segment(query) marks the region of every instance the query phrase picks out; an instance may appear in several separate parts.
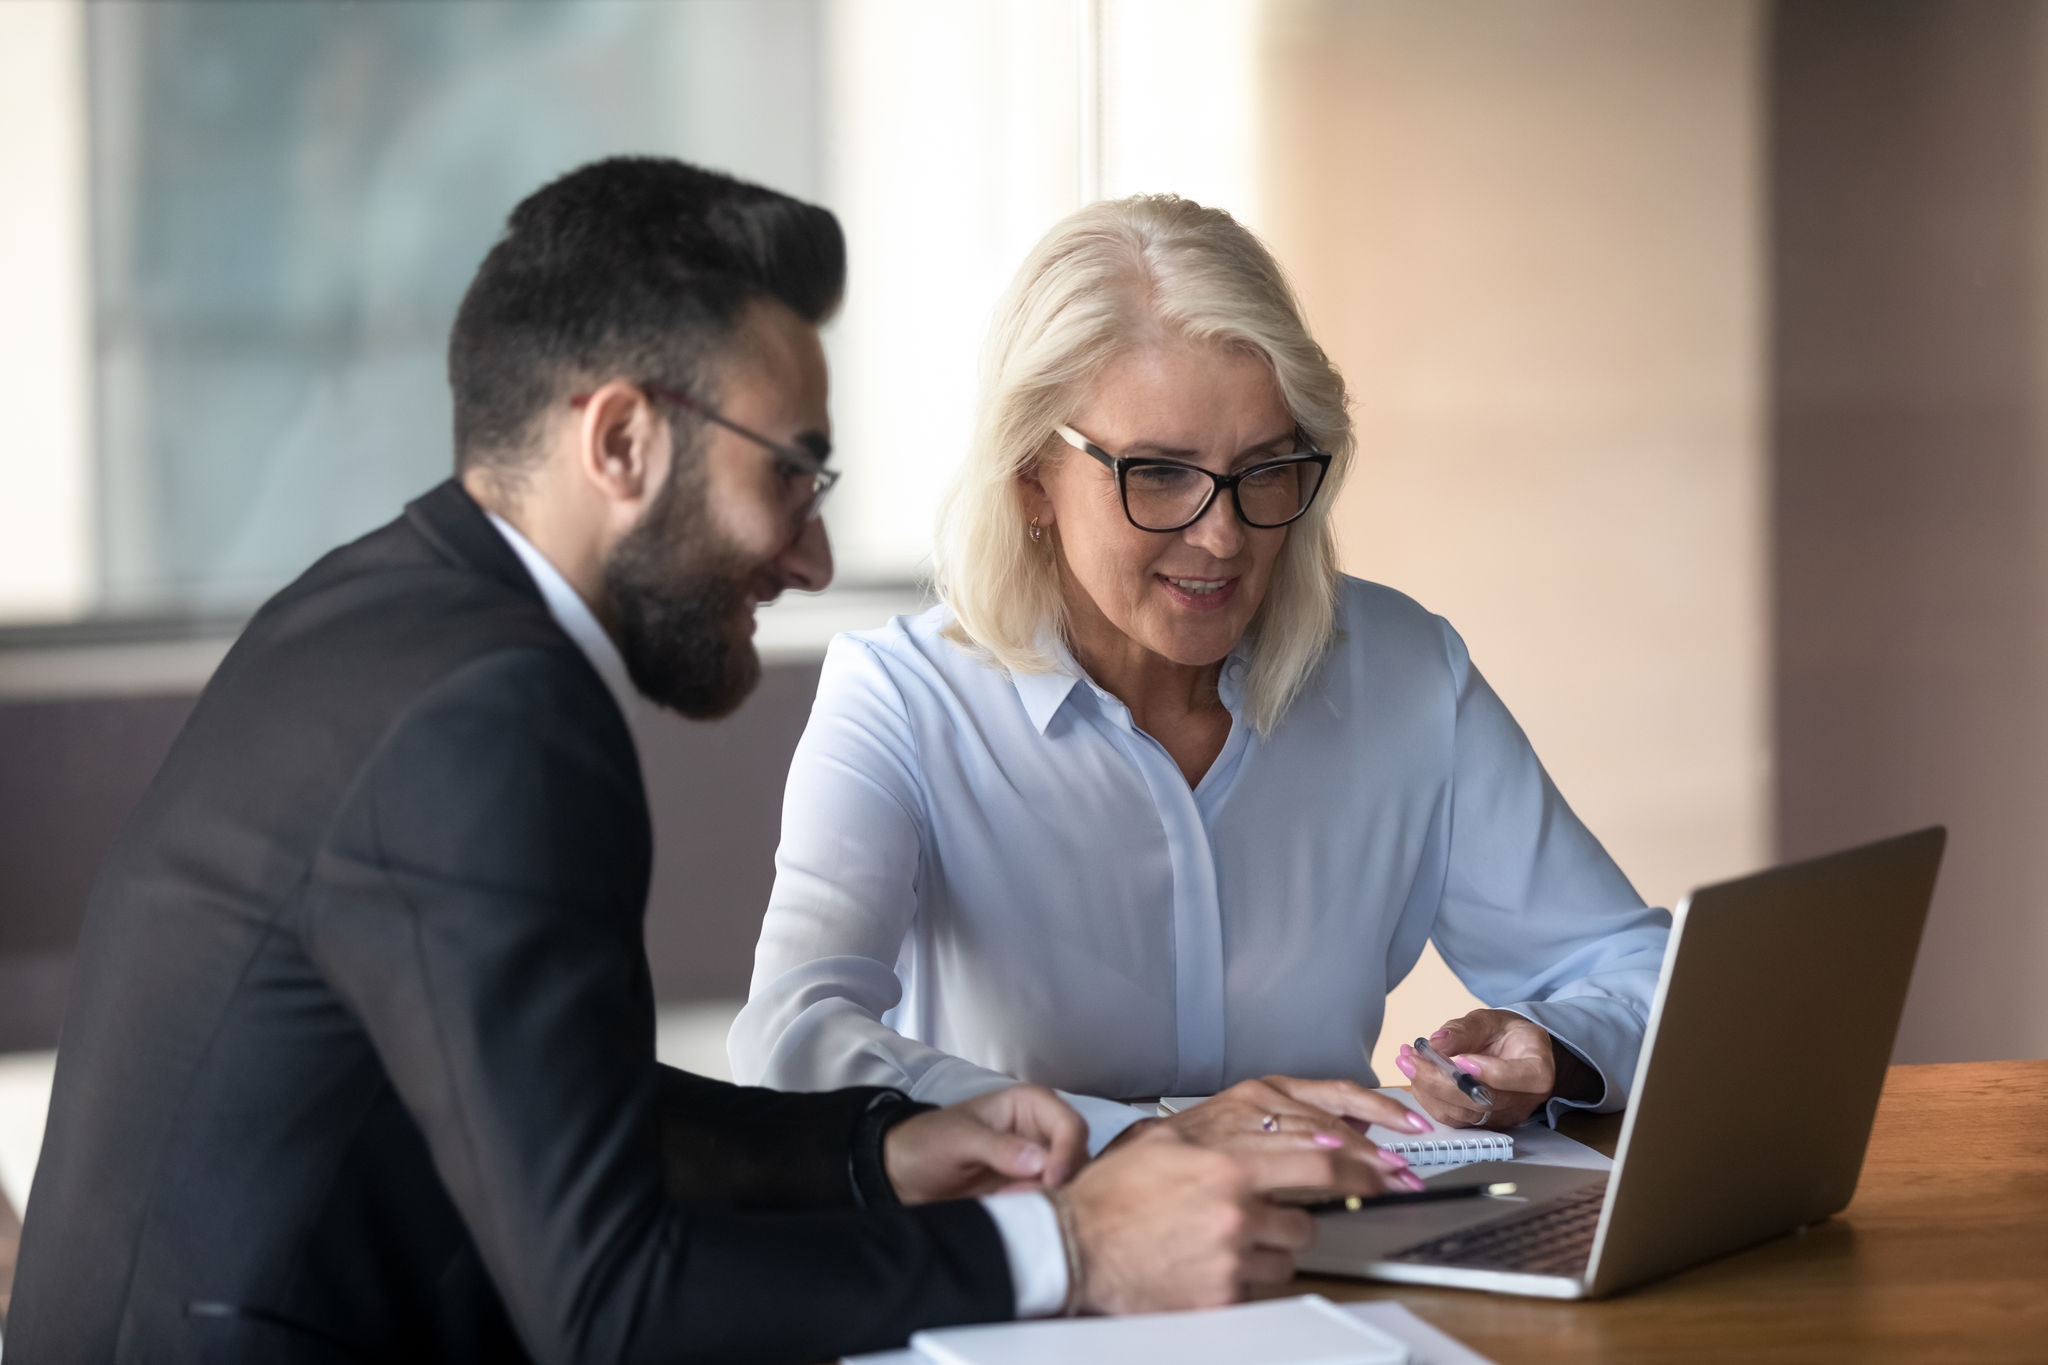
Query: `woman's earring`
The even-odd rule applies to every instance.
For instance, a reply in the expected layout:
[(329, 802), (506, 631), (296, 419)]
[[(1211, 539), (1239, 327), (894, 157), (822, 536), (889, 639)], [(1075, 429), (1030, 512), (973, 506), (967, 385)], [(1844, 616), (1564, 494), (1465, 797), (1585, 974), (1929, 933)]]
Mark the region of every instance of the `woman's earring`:
[(1034, 517), (1031, 521), (1029, 531), (1031, 539), (1035, 543), (1042, 541), (1044, 533), (1038, 518)]

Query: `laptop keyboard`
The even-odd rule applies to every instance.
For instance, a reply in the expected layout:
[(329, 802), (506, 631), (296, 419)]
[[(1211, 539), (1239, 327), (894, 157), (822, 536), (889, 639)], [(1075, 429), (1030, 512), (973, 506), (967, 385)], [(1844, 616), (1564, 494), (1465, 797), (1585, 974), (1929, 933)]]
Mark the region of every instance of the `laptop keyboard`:
[(1477, 1227), (1464, 1229), (1409, 1248), (1388, 1258), (1398, 1262), (1459, 1266), (1545, 1275), (1578, 1276), (1587, 1265), (1605, 1194), (1604, 1184)]

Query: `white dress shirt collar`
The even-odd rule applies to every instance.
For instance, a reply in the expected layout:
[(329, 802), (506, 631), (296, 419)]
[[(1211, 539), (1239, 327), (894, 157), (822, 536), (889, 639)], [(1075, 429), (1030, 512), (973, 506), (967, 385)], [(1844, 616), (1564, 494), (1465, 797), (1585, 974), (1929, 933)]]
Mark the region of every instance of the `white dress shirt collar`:
[(613, 695), (623, 715), (632, 716), (638, 696), (617, 646), (584, 600), (563, 575), (519, 530), (494, 512), (487, 512), (490, 521), (513, 549), (533, 579), (555, 621), (583, 653)]

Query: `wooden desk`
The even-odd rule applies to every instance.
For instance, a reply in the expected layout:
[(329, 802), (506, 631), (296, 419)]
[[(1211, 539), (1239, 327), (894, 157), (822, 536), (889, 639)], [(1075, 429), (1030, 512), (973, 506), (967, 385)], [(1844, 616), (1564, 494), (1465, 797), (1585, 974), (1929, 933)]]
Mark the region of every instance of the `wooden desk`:
[[(1456, 1291), (1387, 1286), (1323, 1277), (1299, 1277), (1285, 1292), (1319, 1292), (1333, 1299), (1398, 1298), (1416, 1313), (1503, 1365), (1543, 1362), (1922, 1362), (1957, 1365), (1993, 1362), (2048, 1362), (2048, 1061), (1892, 1067), (1855, 1197), (1846, 1212), (1822, 1225), (1601, 1302), (1558, 1303)], [(1603, 1116), (1565, 1131), (1612, 1154), (1620, 1116)]]
[[(1549, 1362), (1925, 1362), (1943, 1365), (2048, 1361), (2048, 1061), (1896, 1067), (1890, 1073), (1856, 1198), (1845, 1213), (1807, 1234), (1785, 1238), (1603, 1302), (1560, 1303), (1303, 1276), (1283, 1292), (1316, 1291), (1338, 1300), (1392, 1297), (1503, 1365)], [(8, 1303), (19, 1224), (0, 1196), (0, 1316)], [(1572, 1134), (1611, 1153), (1620, 1123), (1614, 1116), (1581, 1120)]]

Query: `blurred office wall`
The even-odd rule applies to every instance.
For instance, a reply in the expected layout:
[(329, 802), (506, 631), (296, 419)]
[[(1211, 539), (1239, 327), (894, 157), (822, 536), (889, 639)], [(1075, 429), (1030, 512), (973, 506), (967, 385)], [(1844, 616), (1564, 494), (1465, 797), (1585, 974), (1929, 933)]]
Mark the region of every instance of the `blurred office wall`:
[[(1668, 906), (1690, 886), (1767, 862), (1771, 843), (1764, 509), (1760, 5), (1726, 0), (1573, 0), (1487, 7), (1285, 0), (1269, 5), (1264, 59), (1270, 235), (1355, 396), (1361, 456), (1338, 512), (1348, 570), (1398, 587), (1449, 619), (1532, 740), (1560, 788), (1647, 899)], [(1391, 1003), (1379, 1054), (1475, 1004), (1431, 952)]]
[(1775, 8), (1771, 89), (1775, 696), (1780, 848), (1793, 857), (1925, 823), (1947, 823), (1951, 841), (1898, 1042), (1900, 1061), (2048, 1056), (2048, 328), (2048, 10), (2037, 4), (1874, 4), (1787, 0)]

